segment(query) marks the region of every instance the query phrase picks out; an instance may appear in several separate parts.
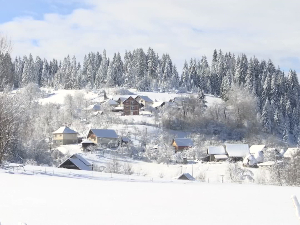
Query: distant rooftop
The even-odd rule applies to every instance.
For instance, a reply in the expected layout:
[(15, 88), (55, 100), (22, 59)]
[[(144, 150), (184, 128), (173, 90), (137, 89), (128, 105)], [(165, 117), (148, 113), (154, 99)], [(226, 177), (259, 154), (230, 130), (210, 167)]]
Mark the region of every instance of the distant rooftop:
[(116, 130), (108, 129), (91, 129), (91, 130), (97, 137), (108, 138), (118, 138), (118, 136), (116, 132), (114, 131)]
[(193, 141), (189, 138), (175, 138), (174, 140), (176, 143), (178, 147), (183, 147), (187, 146), (192, 147), (193, 145)]
[(54, 134), (75, 134), (79, 133), (75, 131), (66, 126), (62, 126), (64, 127), (61, 127), (57, 130), (52, 133)]

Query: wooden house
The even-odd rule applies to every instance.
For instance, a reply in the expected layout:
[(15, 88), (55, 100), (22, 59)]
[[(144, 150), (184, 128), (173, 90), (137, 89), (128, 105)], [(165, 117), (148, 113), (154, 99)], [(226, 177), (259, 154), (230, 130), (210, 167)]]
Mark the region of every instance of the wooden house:
[(193, 147), (193, 141), (189, 138), (176, 138), (174, 139), (173, 140), (172, 145), (175, 149), (175, 154), (178, 151), (182, 151), (187, 149)]
[(119, 138), (117, 134), (114, 130), (110, 129), (90, 129), (89, 133), (88, 134), (87, 139), (93, 142), (98, 145), (106, 147), (110, 147), (114, 148), (118, 146), (119, 144)]
[(122, 103), (124, 108), (123, 111), (124, 115), (139, 115), (140, 104), (139, 104), (137, 100), (136, 100), (132, 97), (130, 95), (130, 97), (123, 101)]
[(56, 145), (61, 145), (74, 144), (78, 143), (78, 133), (75, 131), (66, 126), (62, 126), (64, 127), (61, 127), (57, 130), (53, 132), (53, 144)]

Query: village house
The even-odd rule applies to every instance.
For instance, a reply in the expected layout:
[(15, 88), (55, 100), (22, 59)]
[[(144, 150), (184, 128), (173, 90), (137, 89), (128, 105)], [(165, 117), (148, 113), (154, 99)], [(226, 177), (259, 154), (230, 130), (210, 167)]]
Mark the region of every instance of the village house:
[(53, 144), (56, 145), (61, 145), (74, 144), (78, 143), (78, 133), (75, 131), (66, 126), (62, 126), (64, 127), (61, 127), (57, 130), (53, 132)]
[(82, 155), (78, 154), (74, 154), (66, 160), (60, 165), (57, 167), (62, 168), (70, 169), (83, 170), (92, 171), (93, 169), (93, 165), (85, 159), (84, 159)]
[(109, 129), (90, 129), (89, 133), (88, 134), (87, 139), (93, 142), (98, 145), (105, 147), (109, 147), (113, 148), (118, 147), (119, 143), (119, 138), (115, 130)]
[(228, 158), (228, 156), (225, 150), (224, 146), (209, 146), (207, 150), (207, 153), (209, 157), (209, 161), (216, 161), (227, 160)]
[(283, 157), (286, 159), (290, 159), (292, 158), (297, 154), (298, 154), (299, 151), (300, 153), (300, 149), (298, 148), (288, 148), (284, 154), (283, 153)]
[(193, 147), (193, 141), (189, 138), (176, 138), (174, 139), (173, 140), (172, 145), (175, 149), (175, 153), (179, 151), (182, 151), (187, 149)]
[(140, 107), (145, 107), (152, 106), (153, 102), (148, 96), (139, 96), (141, 95), (138, 96), (134, 99), (138, 101), (137, 102), (142, 106)]
[(124, 115), (139, 115), (140, 104), (132, 97), (130, 95), (130, 97), (123, 101), (122, 103), (124, 108), (123, 111)]
[(248, 144), (225, 144), (226, 148), (226, 152), (227, 152), (229, 158), (236, 161), (240, 160), (241, 161), (248, 155), (250, 154), (249, 148)]

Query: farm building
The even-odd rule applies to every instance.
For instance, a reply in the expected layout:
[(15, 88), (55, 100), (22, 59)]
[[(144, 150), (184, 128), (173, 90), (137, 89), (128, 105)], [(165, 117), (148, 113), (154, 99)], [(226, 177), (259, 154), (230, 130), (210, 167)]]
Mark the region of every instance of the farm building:
[(85, 159), (79, 154), (74, 154), (60, 165), (59, 168), (73, 169), (80, 170), (85, 170), (92, 171), (93, 169), (93, 165)]
[(174, 139), (173, 140), (172, 145), (175, 149), (175, 154), (178, 151), (182, 151), (187, 149), (193, 147), (193, 141), (189, 138), (176, 138)]
[(119, 138), (115, 130), (109, 129), (90, 129), (89, 133), (88, 134), (87, 139), (93, 142), (98, 145), (107, 147), (111, 147), (114, 148), (118, 146), (119, 142)]
[(226, 148), (226, 151), (228, 155), (228, 157), (234, 160), (243, 160), (243, 158), (250, 154), (249, 148), (248, 144), (225, 144)]
[(209, 161), (214, 161), (227, 160), (228, 158), (227, 154), (224, 147), (222, 146), (209, 146), (207, 150), (207, 154), (209, 155)]
[(53, 144), (56, 145), (61, 145), (74, 144), (78, 142), (78, 133), (75, 131), (66, 126), (62, 126), (64, 127), (61, 127), (57, 130), (53, 132)]

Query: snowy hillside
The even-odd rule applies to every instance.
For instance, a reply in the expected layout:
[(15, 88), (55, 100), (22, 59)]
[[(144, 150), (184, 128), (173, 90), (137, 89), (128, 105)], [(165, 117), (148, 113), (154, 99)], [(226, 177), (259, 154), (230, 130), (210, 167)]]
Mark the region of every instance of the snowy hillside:
[[(102, 224), (127, 225), (150, 224), (179, 225), (183, 224), (228, 225), (281, 225), (285, 224), (294, 225), (299, 224), (290, 195), (300, 196), (300, 189), (293, 187), (285, 187), (213, 183), (213, 184), (185, 181), (158, 179), (151, 180), (140, 177), (131, 177), (119, 175), (111, 177), (102, 173), (66, 170), (65, 175), (59, 174), (58, 170), (52, 174), (52, 169), (45, 174), (43, 168), (40, 168), (40, 174), (34, 174), (30, 171), (13, 174), (0, 170), (1, 187), (0, 198), (0, 220), (2, 225), (15, 225), (21, 222), (25, 222), (29, 225), (51, 225), (55, 224), (64, 225), (91, 225)], [(29, 170), (33, 168), (24, 168)]]
[[(97, 102), (98, 98), (98, 94), (96, 92), (83, 90), (56, 90), (43, 88), (41, 89), (48, 93), (49, 94), (39, 100), (39, 102), (43, 104), (50, 103), (54, 103), (63, 104), (65, 96), (70, 95), (74, 96), (76, 94), (80, 94), (84, 95), (85, 99), (92, 101)], [(191, 94), (181, 94), (171, 93), (163, 92), (165, 93), (153, 92), (139, 92), (133, 89), (129, 89), (134, 96), (139, 95), (147, 96), (150, 98), (154, 101), (161, 101), (168, 102), (168, 101), (177, 97), (182, 97), (190, 95)], [(206, 95), (206, 99), (207, 103), (208, 106), (212, 105), (215, 103), (221, 103), (222, 101), (221, 99), (212, 95)], [(107, 90), (108, 92), (107, 97), (111, 99), (116, 97), (117, 96), (113, 94), (113, 91)]]

